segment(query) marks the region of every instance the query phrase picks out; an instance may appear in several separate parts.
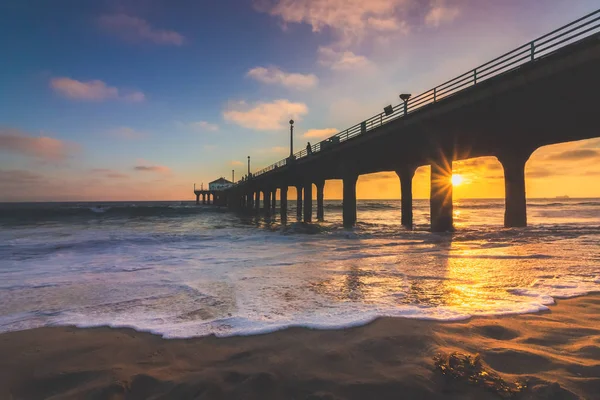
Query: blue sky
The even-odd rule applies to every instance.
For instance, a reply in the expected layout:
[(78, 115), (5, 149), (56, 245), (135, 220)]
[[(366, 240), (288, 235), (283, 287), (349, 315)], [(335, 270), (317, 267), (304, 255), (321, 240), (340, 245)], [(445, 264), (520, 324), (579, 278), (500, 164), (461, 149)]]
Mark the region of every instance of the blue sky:
[(0, 186), (0, 200), (187, 199), (193, 183), (205, 183), (220, 176), (230, 177), (234, 168), (238, 177), (245, 173), (246, 156), (251, 155), (254, 171), (284, 157), (288, 151), (287, 120), (296, 119), (296, 143), (300, 146), (343, 129), (380, 111), (383, 106), (398, 102), (397, 94), (406, 91), (416, 94), (595, 9), (598, 3), (591, 0), (512, 0), (488, 2), (472, 0), (271, 0), (169, 1), (165, 0), (37, 1), (8, 0), (0, 4)]

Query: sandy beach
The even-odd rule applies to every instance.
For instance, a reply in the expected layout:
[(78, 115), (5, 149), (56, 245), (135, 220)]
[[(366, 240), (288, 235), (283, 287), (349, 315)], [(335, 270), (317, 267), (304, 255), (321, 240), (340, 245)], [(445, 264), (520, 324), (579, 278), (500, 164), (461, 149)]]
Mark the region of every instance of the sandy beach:
[[(547, 312), (444, 323), (398, 318), (381, 318), (368, 325), (351, 329), (323, 331), (295, 328), (264, 335), (226, 338), (207, 337), (181, 340), (166, 340), (154, 335), (129, 329), (56, 327), (0, 334), (0, 399), (164, 399), (424, 399), (453, 398), (600, 399), (600, 295), (595, 295), (560, 301)], [(472, 373), (460, 374), (465, 368), (464, 362)]]

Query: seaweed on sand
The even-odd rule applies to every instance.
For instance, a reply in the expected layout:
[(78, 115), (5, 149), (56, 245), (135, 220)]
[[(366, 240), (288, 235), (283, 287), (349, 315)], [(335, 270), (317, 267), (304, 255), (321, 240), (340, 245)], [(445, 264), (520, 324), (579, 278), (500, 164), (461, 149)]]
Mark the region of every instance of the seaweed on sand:
[(525, 390), (528, 385), (524, 382), (520, 382), (510, 383), (506, 381), (495, 372), (483, 365), (478, 354), (472, 355), (455, 352), (449, 355), (440, 353), (434, 357), (435, 368), (446, 378), (447, 383), (454, 384), (466, 383), (475, 386), (480, 387), (496, 394), (503, 398), (513, 398), (518, 394)]

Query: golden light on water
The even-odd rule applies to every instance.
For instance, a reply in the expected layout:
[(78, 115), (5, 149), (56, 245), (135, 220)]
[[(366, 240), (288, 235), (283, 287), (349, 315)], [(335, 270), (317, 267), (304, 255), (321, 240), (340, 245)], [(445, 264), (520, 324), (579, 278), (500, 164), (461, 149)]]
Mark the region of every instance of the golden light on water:
[(457, 174), (453, 174), (451, 178), (452, 185), (454, 186), (458, 186), (464, 183), (464, 179), (461, 175)]

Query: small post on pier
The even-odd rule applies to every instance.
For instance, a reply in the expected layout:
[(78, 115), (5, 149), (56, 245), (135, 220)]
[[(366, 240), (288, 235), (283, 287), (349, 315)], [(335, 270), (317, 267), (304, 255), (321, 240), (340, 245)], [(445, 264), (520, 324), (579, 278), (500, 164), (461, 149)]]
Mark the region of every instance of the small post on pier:
[(247, 164), (248, 162), (248, 175), (246, 176), (250, 177), (250, 156), (248, 156), (247, 159), (248, 159)]
[(320, 180), (315, 183), (315, 184), (317, 191), (317, 220), (320, 221), (324, 221), (324, 190), (325, 180)]
[(308, 223), (312, 222), (312, 181), (311, 183), (310, 181), (305, 184), (304, 189), (304, 217), (303, 221)]
[(343, 223), (344, 227), (349, 228), (353, 227), (355, 224), (357, 219), (356, 202), (356, 183), (359, 175), (353, 174), (349, 174), (343, 178)]
[(303, 189), (302, 186), (298, 185), (297, 187), (296, 185), (297, 196), (296, 209), (297, 219), (299, 222), (302, 218), (302, 209), (303, 205), (302, 200), (302, 193)]
[(287, 197), (288, 189), (287, 185), (283, 185), (280, 189), (280, 213), (281, 221), (283, 224), (287, 223)]

